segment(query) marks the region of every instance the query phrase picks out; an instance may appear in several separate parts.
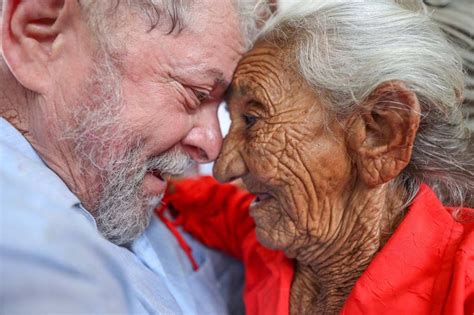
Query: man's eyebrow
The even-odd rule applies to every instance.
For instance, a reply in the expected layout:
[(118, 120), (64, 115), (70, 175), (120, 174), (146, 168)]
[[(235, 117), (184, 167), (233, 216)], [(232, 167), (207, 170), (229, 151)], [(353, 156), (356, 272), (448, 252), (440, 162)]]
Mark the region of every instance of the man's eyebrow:
[(218, 85), (222, 87), (226, 88), (229, 86), (230, 82), (227, 80), (226, 80), (222, 71), (213, 68), (206, 71), (206, 74), (215, 78), (214, 81), (215, 85)]

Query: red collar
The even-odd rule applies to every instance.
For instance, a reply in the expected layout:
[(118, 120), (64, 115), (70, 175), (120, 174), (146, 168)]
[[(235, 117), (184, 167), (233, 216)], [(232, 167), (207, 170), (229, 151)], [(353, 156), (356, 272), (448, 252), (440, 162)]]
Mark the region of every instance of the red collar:
[[(450, 209), (446, 209), (427, 185), (422, 185), (408, 213), (398, 228), (382, 249), (374, 258), (369, 266), (356, 283), (340, 314), (440, 314), (446, 311), (446, 304), (453, 288), (452, 281), (460, 281), (465, 282), (465, 277), (474, 274), (472, 265), (467, 264), (459, 266), (458, 261), (468, 247), (472, 259), (474, 255), (474, 231), (472, 223), (463, 225), (453, 219)], [(474, 214), (474, 209), (461, 209), (464, 214), (468, 216)], [(455, 295), (464, 297), (463, 293), (459, 292)], [(466, 290), (463, 286), (458, 291)]]

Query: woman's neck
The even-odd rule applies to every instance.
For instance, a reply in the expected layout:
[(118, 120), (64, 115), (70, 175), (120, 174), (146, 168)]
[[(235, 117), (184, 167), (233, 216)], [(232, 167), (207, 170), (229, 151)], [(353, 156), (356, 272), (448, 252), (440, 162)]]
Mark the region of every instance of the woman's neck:
[[(290, 306), (291, 314), (338, 314), (357, 280), (366, 269), (376, 254), (380, 250), (404, 217), (404, 213), (401, 209), (403, 198), (403, 190), (393, 191), (385, 187), (362, 195), (357, 194), (359, 200), (351, 200), (344, 211), (353, 215), (347, 216), (345, 222), (341, 222), (341, 227), (339, 235), (335, 236), (332, 243), (321, 243), (315, 238), (309, 251), (300, 256), (305, 259), (297, 259), (295, 274), (291, 289)], [(363, 195), (366, 198), (359, 199)]]

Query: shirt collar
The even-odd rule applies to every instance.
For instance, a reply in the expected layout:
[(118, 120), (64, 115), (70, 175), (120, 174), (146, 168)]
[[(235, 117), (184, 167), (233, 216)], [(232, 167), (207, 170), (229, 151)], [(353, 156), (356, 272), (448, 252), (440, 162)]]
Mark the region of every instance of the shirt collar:
[(4, 118), (0, 117), (0, 141), (3, 145), (7, 146), (12, 149), (24, 156), (36, 162), (43, 162), (39, 156), (28, 141), (26, 139), (19, 131)]
[(357, 281), (340, 314), (349, 314), (358, 313), (357, 311), (370, 309), (374, 313), (385, 313), (389, 310), (395, 314), (427, 314), (426, 310), (433, 310), (434, 304), (444, 300), (446, 287), (444, 279), (449, 279), (452, 268), (452, 264), (457, 245), (463, 234), (463, 226), (453, 218), (449, 210), (443, 206), (435, 194), (428, 186), (423, 184), (409, 209), (408, 213), (394, 233)]

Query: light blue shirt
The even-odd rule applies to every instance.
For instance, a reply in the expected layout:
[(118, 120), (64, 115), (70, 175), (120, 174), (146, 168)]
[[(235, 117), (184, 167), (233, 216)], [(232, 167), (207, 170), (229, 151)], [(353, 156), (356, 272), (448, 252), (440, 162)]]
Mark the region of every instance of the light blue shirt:
[(106, 240), (98, 232), (93, 217), (79, 205), (79, 201), (58, 176), (47, 167), (24, 137), (4, 119), (0, 119), (0, 314), (180, 314), (193, 315), (243, 313), (242, 295), (243, 273), (241, 265), (230, 258), (205, 247), (188, 235), (184, 234), (200, 267), (198, 271), (193, 271), (191, 263), (170, 232), (160, 220), (154, 218), (144, 234), (133, 243), (129, 249), (117, 246)]

